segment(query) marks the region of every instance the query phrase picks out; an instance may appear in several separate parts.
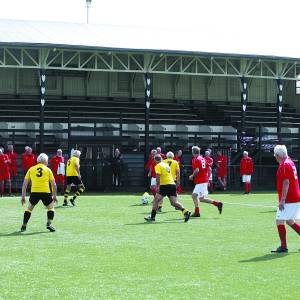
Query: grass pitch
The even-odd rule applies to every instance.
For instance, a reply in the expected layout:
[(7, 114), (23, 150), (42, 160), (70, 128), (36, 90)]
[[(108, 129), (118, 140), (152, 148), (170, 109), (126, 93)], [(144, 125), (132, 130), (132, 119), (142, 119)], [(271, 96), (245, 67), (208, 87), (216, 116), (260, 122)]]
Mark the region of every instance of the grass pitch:
[[(184, 223), (180, 214), (172, 208), (166, 198), (163, 208), (164, 212), (157, 215), (157, 223), (148, 225), (143, 219), (151, 211), (151, 206), (139, 206), (141, 196), (105, 195), (82, 196), (78, 199), (76, 208), (57, 208), (54, 222), (57, 232), (51, 233), (45, 229), (46, 212), (41, 203), (34, 210), (26, 233), (19, 235), (23, 212), (18, 198), (1, 198), (0, 261), (0, 299), (155, 299), (299, 299), (298, 287), (299, 283), (298, 277), (300, 266), (300, 239), (292, 229), (287, 227), (289, 254), (270, 254), (270, 250), (280, 245), (275, 224), (276, 195), (264, 193), (247, 196), (239, 194), (217, 194), (212, 197), (225, 202), (223, 214), (220, 216), (214, 206), (202, 203), (201, 219), (191, 219), (188, 223)], [(193, 208), (190, 195), (179, 197), (188, 209)], [(59, 206), (63, 203), (60, 197)]]

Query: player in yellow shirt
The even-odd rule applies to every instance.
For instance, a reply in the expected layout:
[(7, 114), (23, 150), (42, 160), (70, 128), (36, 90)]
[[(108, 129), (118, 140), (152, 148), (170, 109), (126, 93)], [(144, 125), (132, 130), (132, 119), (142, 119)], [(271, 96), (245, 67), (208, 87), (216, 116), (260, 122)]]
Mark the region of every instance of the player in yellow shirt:
[(70, 201), (73, 206), (75, 206), (75, 199), (82, 194), (82, 193), (85, 189), (85, 187), (81, 179), (80, 168), (80, 159), (81, 152), (78, 150), (74, 150), (70, 159), (68, 160), (66, 168), (66, 178), (67, 184), (64, 195), (64, 202), (63, 206), (68, 206), (68, 197), (71, 190), (71, 184), (76, 185), (77, 189), (74, 195)]
[(48, 163), (48, 156), (42, 152), (37, 159), (37, 164), (29, 169), (26, 174), (24, 180), (22, 188), (22, 193), (21, 202), (23, 206), (26, 202), (26, 191), (30, 182), (31, 184), (31, 191), (29, 200), (29, 204), (27, 208), (24, 213), (23, 224), (21, 228), (21, 232), (26, 232), (27, 224), (31, 216), (31, 213), (37, 203), (41, 200), (48, 210), (47, 213), (47, 223), (46, 228), (52, 232), (56, 229), (53, 227), (52, 222), (54, 218), (54, 202), (57, 202), (56, 193), (57, 189), (53, 174), (50, 168), (47, 167)]
[[(174, 157), (174, 153), (170, 151), (166, 154), (166, 156), (167, 158), (162, 161), (166, 163), (169, 165), (172, 177), (175, 182), (177, 188), (180, 184), (180, 170), (179, 165), (177, 161), (173, 159)], [(161, 201), (158, 205), (158, 211), (161, 212), (162, 210), (163, 199)]]
[(154, 157), (156, 165), (155, 167), (156, 175), (157, 193), (154, 199), (152, 208), (151, 215), (145, 218), (146, 221), (151, 222), (155, 221), (156, 214), (158, 210), (158, 205), (163, 199), (166, 196), (170, 199), (170, 204), (182, 212), (185, 222), (189, 221), (190, 216), (190, 212), (183, 207), (181, 203), (177, 201), (176, 185), (171, 173), (171, 169), (169, 165), (162, 161), (161, 155), (157, 155)]

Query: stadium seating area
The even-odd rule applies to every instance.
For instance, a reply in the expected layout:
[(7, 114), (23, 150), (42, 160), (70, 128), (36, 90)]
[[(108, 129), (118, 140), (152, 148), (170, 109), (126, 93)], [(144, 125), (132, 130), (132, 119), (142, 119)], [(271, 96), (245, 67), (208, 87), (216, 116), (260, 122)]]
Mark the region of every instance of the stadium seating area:
[[(129, 98), (131, 99), (114, 98), (68, 97), (47, 96), (45, 108), (45, 121), (66, 122), (68, 115), (68, 111), (71, 111), (72, 120), (84, 123), (91, 123), (92, 120), (96, 120), (102, 123), (119, 123), (122, 118), (122, 123), (144, 123), (145, 114), (144, 109), (144, 99)], [(239, 102), (205, 101), (177, 101), (153, 99), (150, 117), (151, 124), (198, 125), (208, 125), (229, 126), (238, 127), (240, 122), (240, 116), (241, 108)], [(0, 95), (0, 105), (2, 108), (0, 112), (0, 121), (4, 122), (11, 121), (29, 120), (32, 122), (38, 122), (40, 114), (39, 98), (36, 96), (24, 96)], [(249, 103), (246, 118), (246, 127), (252, 128), (260, 124), (265, 127), (276, 127), (277, 118), (276, 105), (269, 103), (264, 104), (258, 103)], [(293, 108), (286, 104), (283, 109), (282, 116), (282, 127), (299, 127), (300, 123), (300, 114)]]

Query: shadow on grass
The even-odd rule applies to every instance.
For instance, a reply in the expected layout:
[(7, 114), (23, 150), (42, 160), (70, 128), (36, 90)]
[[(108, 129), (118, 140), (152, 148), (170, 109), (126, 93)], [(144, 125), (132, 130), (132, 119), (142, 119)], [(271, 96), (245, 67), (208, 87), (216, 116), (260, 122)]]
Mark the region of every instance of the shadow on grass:
[(264, 254), (266, 255), (250, 258), (251, 259), (240, 260), (239, 263), (243, 263), (258, 262), (267, 261), (276, 259), (283, 258), (289, 255), (298, 253), (299, 255), (299, 252), (290, 252), (288, 253), (283, 253), (275, 254), (277, 253)]
[(267, 211), (262, 211), (259, 213), (275, 213), (278, 211), (276, 210), (271, 210)]
[(44, 234), (49, 233), (49, 231), (43, 231), (27, 233), (18, 231), (14, 231), (16, 232), (6, 233), (0, 233), (0, 239), (1, 237), (5, 237), (22, 236), (29, 236), (33, 235)]
[(185, 222), (181, 219), (168, 219), (170, 220), (159, 221), (151, 222), (143, 221), (145, 222), (131, 223), (123, 224), (126, 226), (131, 226), (142, 225), (157, 224), (161, 224), (176, 223), (176, 224), (180, 223), (184, 223)]
[(61, 206), (56, 206), (55, 209), (65, 209), (71, 208), (75, 207), (70, 205), (66, 206), (60, 205)]

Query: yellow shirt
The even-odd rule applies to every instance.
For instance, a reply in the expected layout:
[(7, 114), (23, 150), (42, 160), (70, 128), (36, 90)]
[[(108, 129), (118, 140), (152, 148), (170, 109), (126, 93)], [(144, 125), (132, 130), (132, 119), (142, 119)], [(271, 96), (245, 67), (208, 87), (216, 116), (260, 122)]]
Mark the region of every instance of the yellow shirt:
[(44, 165), (39, 163), (28, 170), (25, 176), (25, 179), (31, 181), (31, 192), (46, 193), (51, 193), (49, 183), (52, 181), (54, 181), (54, 177), (52, 172), (51, 169)]
[(176, 181), (177, 177), (176, 173), (178, 169), (179, 170), (180, 170), (178, 162), (172, 159), (168, 158), (162, 161), (166, 163), (170, 166), (171, 172), (172, 178), (173, 176), (174, 181)]
[(174, 185), (175, 183), (172, 176), (171, 172), (171, 168), (170, 167), (167, 163), (163, 162), (161, 162), (155, 166), (155, 170), (156, 174), (160, 175), (160, 185), (167, 185), (172, 184)]
[(68, 160), (66, 170), (66, 174), (67, 178), (69, 176), (77, 176), (79, 175), (75, 167), (75, 165), (78, 165), (78, 167), (80, 166), (79, 163), (79, 158), (74, 156), (73, 156)]

